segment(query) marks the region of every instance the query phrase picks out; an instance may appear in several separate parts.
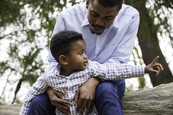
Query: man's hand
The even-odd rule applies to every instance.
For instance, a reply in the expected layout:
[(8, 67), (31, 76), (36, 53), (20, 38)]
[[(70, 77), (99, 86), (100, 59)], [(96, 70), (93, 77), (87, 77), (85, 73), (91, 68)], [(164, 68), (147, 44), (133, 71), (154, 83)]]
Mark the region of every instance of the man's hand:
[(95, 93), (96, 86), (99, 84), (100, 80), (97, 78), (91, 78), (83, 84), (76, 92), (75, 96), (75, 100), (74, 104), (78, 103), (77, 104), (77, 108), (76, 108), (77, 110), (80, 114), (81, 115), (83, 114), (85, 107), (86, 109), (86, 115), (88, 115), (91, 111), (93, 107), (94, 103)]
[(159, 58), (159, 56), (157, 56), (153, 61), (153, 62), (146, 66), (145, 69), (145, 73), (153, 74), (151, 73), (154, 73), (157, 77), (162, 69), (163, 71), (163, 68), (161, 64), (160, 63), (156, 63)]
[(59, 92), (57, 92), (57, 91), (50, 88), (48, 88), (46, 92), (47, 92), (48, 95), (52, 105), (53, 105), (57, 108), (62, 112), (69, 115), (70, 113), (70, 109), (67, 105), (67, 104), (72, 105), (72, 103), (68, 101), (64, 100), (64, 96)]

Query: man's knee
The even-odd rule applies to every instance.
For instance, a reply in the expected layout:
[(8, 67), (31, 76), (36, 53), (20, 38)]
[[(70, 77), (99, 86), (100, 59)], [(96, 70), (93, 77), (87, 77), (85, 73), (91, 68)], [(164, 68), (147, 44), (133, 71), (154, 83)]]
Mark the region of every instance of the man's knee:
[(103, 82), (99, 84), (96, 89), (96, 96), (99, 95), (97, 96), (102, 95), (107, 94), (105, 95), (110, 94), (116, 94), (117, 92), (116, 87), (113, 83), (109, 82)]
[(33, 98), (31, 103), (32, 103), (33, 106), (46, 105), (44, 106), (51, 104), (49, 99), (46, 93), (39, 95)]
[(121, 99), (124, 95), (125, 91), (125, 81), (123, 80), (112, 80), (104, 82), (103, 82), (98, 85), (96, 89), (96, 95), (100, 96), (98, 95), (104, 95), (105, 93), (108, 94), (115, 94), (121, 101)]
[(106, 115), (111, 115), (113, 113), (117, 113), (114, 115), (123, 115), (121, 100), (120, 96), (119, 98), (119, 93), (121, 93), (117, 86), (119, 84), (116, 84), (112, 82), (104, 82), (100, 84), (99, 84), (96, 89), (95, 104), (95, 105), (99, 114), (101, 115), (108, 114)]
[(51, 103), (49, 99), (47, 94), (45, 93), (40, 95), (39, 95), (33, 98), (29, 108), (28, 115), (55, 115), (55, 108)]

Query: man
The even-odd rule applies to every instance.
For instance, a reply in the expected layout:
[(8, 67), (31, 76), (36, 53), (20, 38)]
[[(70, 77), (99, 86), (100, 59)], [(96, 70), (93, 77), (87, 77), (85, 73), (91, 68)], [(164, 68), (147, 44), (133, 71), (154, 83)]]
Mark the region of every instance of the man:
[[(90, 60), (98, 62), (102, 64), (109, 63), (127, 63), (130, 56), (132, 52), (134, 42), (137, 34), (139, 23), (139, 14), (137, 10), (130, 6), (122, 4), (122, 0), (86, 0), (86, 5), (77, 5), (67, 9), (59, 14), (56, 23), (54, 30), (53, 35), (63, 30), (69, 30), (76, 31), (82, 34), (87, 46), (87, 54)], [(123, 115), (123, 112), (121, 102), (121, 98), (123, 97), (125, 90), (125, 84), (124, 80), (119, 80), (102, 82), (98, 79), (94, 78), (91, 78), (81, 86), (77, 91), (75, 97), (75, 103), (77, 103), (77, 110), (82, 114), (85, 108), (87, 109), (87, 113), (89, 113), (93, 104), (93, 100), (99, 115)], [(29, 114), (42, 114), (54, 114), (55, 107), (64, 112), (69, 111), (69, 107), (67, 105), (69, 102), (63, 99), (63, 95), (61, 93), (48, 88), (45, 94), (38, 96), (33, 99), (30, 107)], [(50, 53), (49, 58), (50, 65), (57, 65), (55, 60)]]

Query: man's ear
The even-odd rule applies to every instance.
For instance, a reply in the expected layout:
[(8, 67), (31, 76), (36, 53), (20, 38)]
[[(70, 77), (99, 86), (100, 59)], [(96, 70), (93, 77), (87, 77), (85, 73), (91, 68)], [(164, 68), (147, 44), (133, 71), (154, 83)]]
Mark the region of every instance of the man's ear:
[(59, 63), (62, 65), (67, 65), (68, 63), (68, 57), (64, 55), (60, 55), (59, 58)]
[(90, 0), (86, 0), (86, 7), (88, 10), (89, 1)]

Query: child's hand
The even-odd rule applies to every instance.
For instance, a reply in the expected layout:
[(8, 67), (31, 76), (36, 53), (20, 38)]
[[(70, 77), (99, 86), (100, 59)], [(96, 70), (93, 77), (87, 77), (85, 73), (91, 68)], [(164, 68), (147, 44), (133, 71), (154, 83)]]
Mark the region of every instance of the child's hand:
[(156, 63), (159, 58), (159, 56), (157, 56), (153, 61), (153, 62), (146, 66), (145, 69), (145, 73), (153, 74), (151, 73), (154, 73), (157, 77), (162, 69), (163, 71), (163, 67), (160, 63)]

